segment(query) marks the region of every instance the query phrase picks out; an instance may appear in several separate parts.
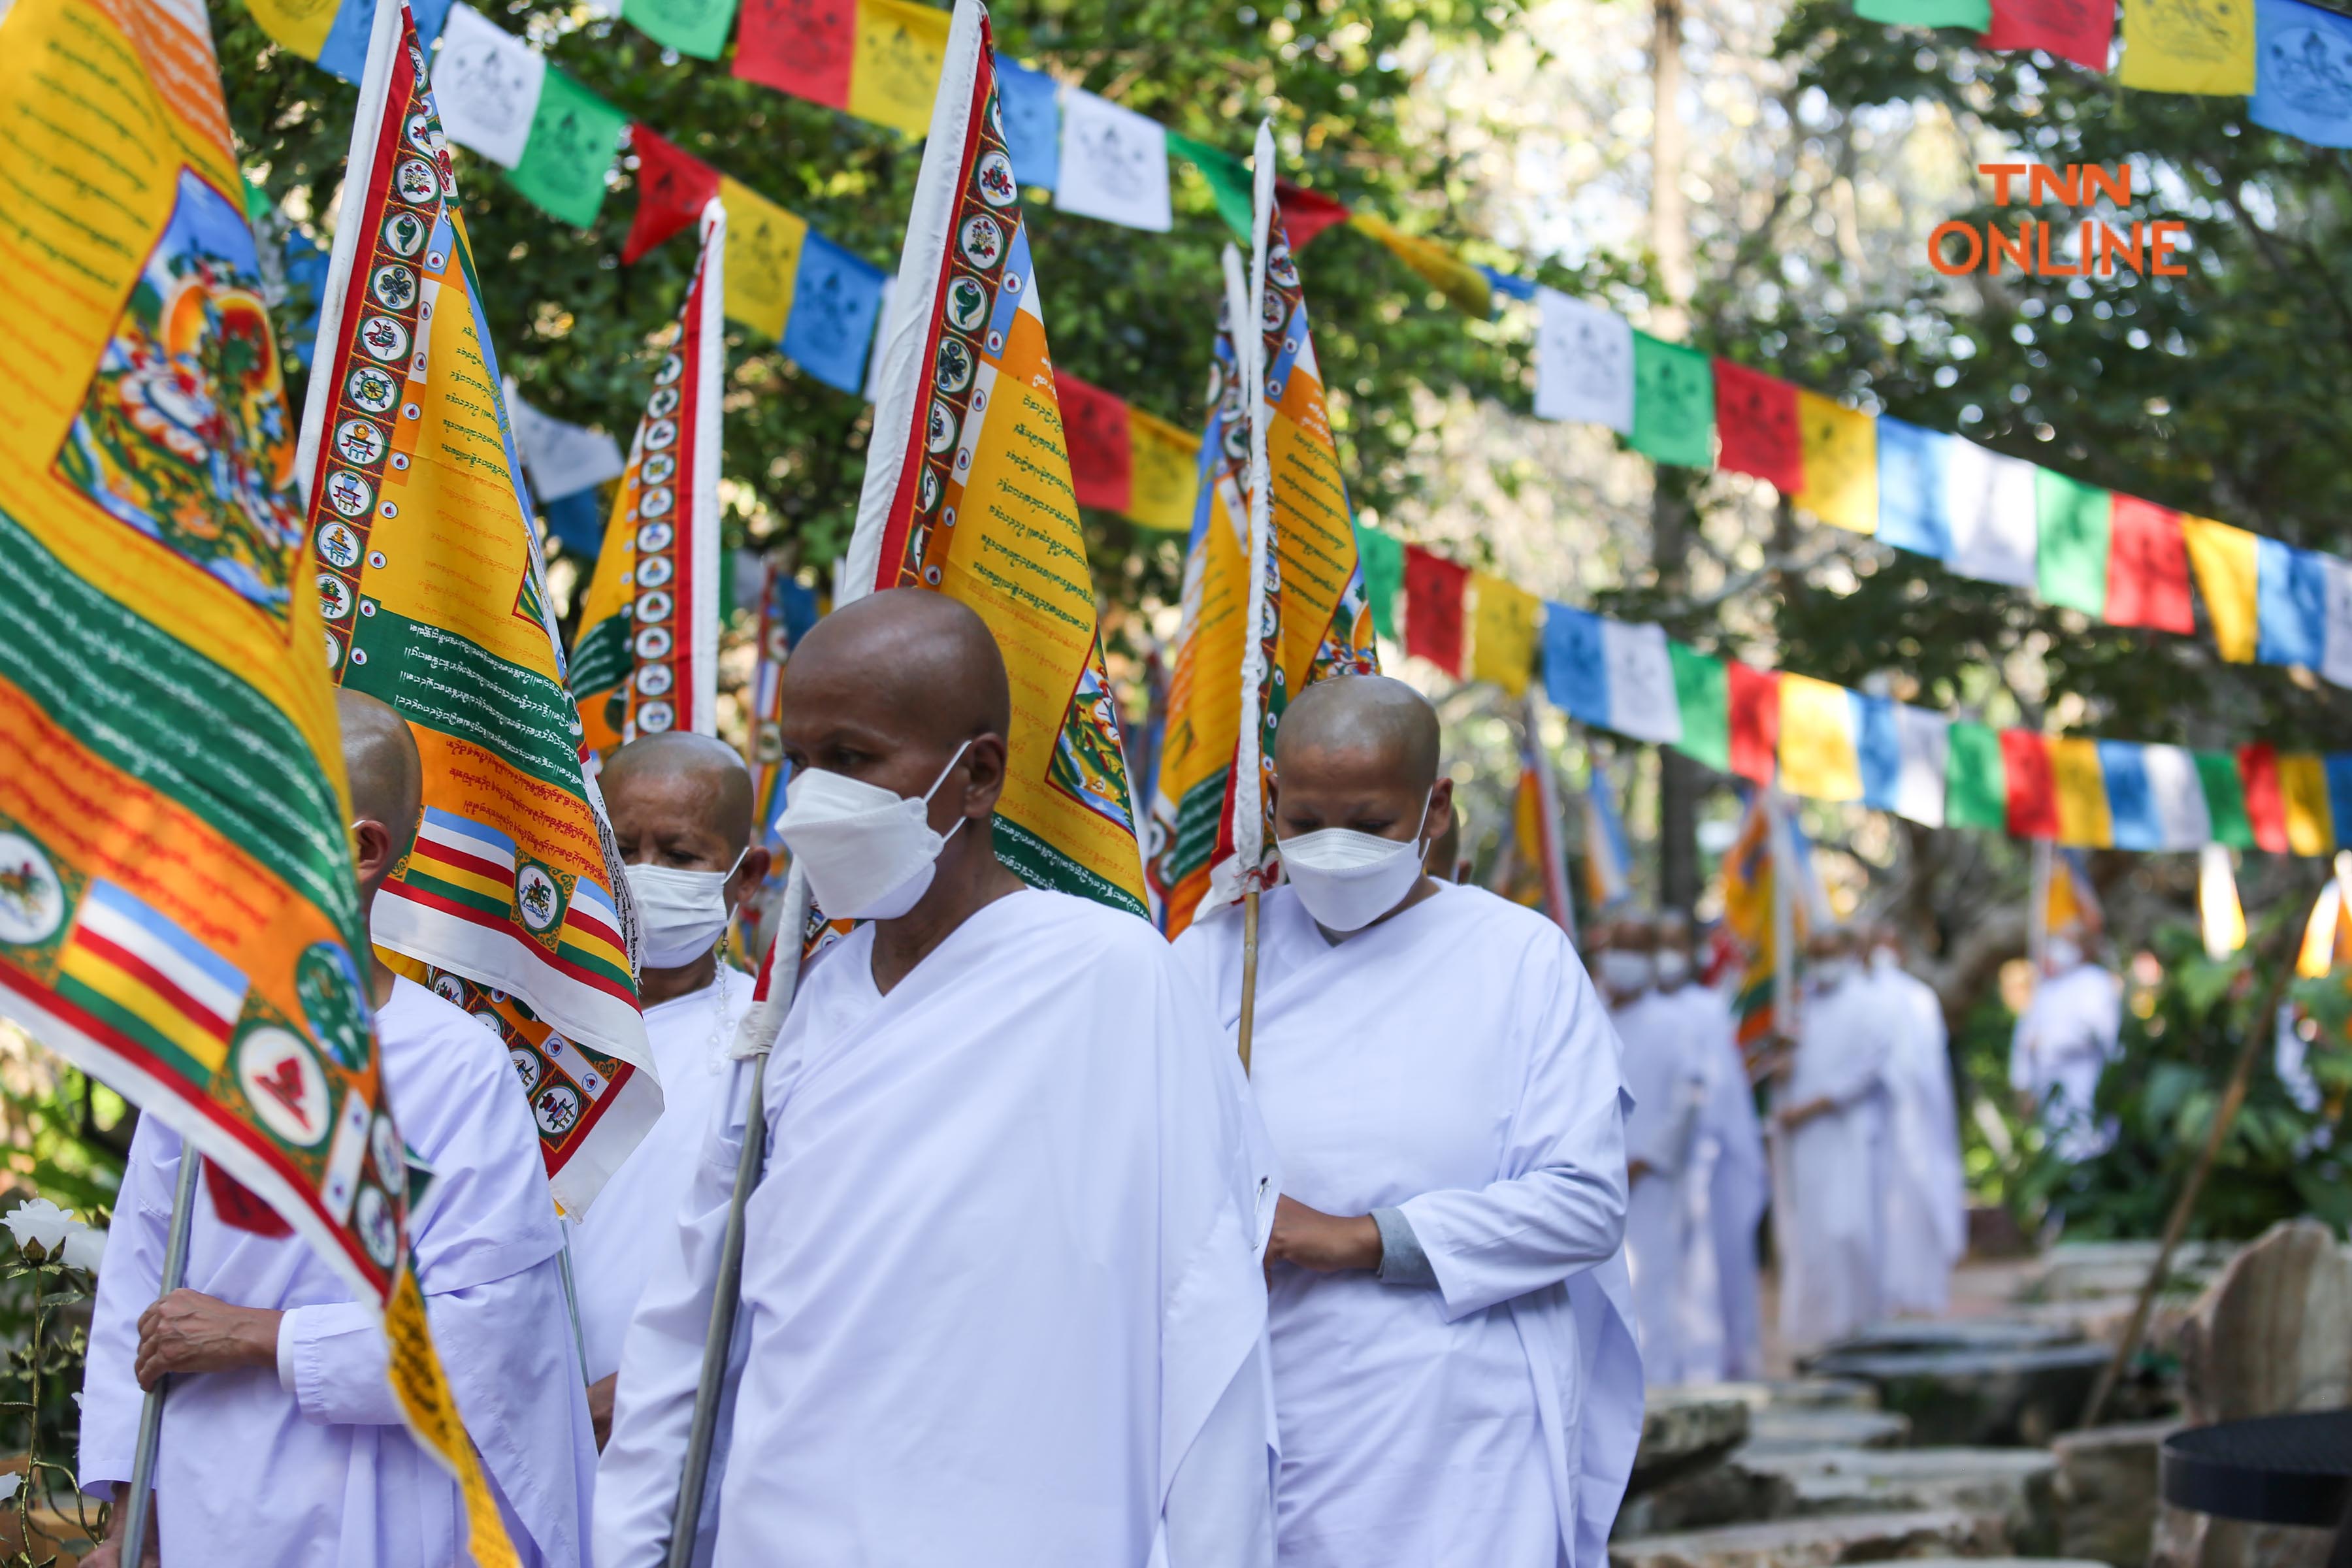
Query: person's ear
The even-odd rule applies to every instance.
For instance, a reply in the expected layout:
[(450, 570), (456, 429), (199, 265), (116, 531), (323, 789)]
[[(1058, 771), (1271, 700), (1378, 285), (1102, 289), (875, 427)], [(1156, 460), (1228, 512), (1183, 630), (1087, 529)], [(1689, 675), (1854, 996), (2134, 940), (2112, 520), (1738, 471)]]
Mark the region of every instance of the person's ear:
[(373, 885), (387, 872), (394, 857), (393, 834), (386, 825), (373, 818), (362, 818), (352, 824), (356, 881), (363, 888)]
[(727, 908), (731, 911), (751, 897), (766, 878), (772, 862), (772, 851), (763, 847), (752, 847), (746, 851), (734, 874), (722, 887), (722, 895)]
[(1448, 776), (1440, 776), (1433, 784), (1418, 837), (1431, 840), (1441, 835), (1451, 823), (1453, 816), (1454, 781)]
[(1008, 749), (1003, 737), (989, 731), (973, 739), (965, 752), (961, 766), (966, 774), (960, 814), (968, 818), (987, 816), (993, 813), (1005, 784)]

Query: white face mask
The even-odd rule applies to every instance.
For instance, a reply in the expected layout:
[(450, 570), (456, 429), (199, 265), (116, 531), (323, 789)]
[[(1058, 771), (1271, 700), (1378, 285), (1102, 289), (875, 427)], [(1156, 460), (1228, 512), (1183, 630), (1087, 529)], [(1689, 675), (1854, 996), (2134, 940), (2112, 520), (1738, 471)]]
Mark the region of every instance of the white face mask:
[[(1277, 841), (1284, 872), (1310, 916), (1326, 930), (1344, 933), (1359, 931), (1397, 908), (1423, 876), (1423, 837), (1399, 841), (1348, 828), (1328, 828)], [(1431, 791), (1417, 820), (1426, 826)]]
[(889, 920), (906, 914), (929, 889), (936, 871), (936, 859), (949, 838), (967, 819), (960, 817), (949, 835), (939, 835), (928, 823), (928, 802), (971, 745), (967, 740), (921, 797), (903, 797), (887, 788), (819, 769), (798, 769), (787, 787), (787, 804), (776, 825), (797, 866), (805, 873), (815, 905), (829, 918)]
[(1850, 976), (1851, 961), (1843, 956), (1814, 960), (1810, 966), (1810, 974), (1813, 989), (1820, 993), (1835, 989)]
[(1655, 968), (1650, 954), (1612, 948), (1605, 950), (1598, 956), (1601, 983), (1613, 995), (1630, 998), (1649, 988), (1654, 977)]
[(724, 873), (630, 863), (624, 868), (639, 921), (641, 964), (647, 969), (670, 969), (690, 963), (710, 951), (724, 931), (730, 916), (724, 889), (742, 862), (746, 849)]
[(2084, 955), (2080, 944), (2071, 938), (2053, 936), (2046, 944), (2046, 957), (2049, 973), (2054, 975), (2070, 970), (2082, 963)]
[(1690, 978), (1692, 965), (1690, 956), (1679, 950), (1668, 948), (1660, 950), (1655, 958), (1656, 979), (1662, 988), (1670, 990), (1679, 988)]

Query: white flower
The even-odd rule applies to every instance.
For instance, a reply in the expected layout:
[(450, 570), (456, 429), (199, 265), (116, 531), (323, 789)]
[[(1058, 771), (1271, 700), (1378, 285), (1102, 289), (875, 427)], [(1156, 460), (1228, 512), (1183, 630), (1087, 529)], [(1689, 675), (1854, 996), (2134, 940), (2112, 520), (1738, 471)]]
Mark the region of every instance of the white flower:
[(14, 1235), (20, 1247), (29, 1251), (37, 1247), (43, 1254), (53, 1254), (68, 1237), (89, 1227), (72, 1215), (46, 1198), (35, 1198), (23, 1204), (0, 1219)]
[(64, 1265), (96, 1275), (106, 1246), (107, 1233), (94, 1228), (86, 1227), (68, 1235), (62, 1247), (62, 1260)]

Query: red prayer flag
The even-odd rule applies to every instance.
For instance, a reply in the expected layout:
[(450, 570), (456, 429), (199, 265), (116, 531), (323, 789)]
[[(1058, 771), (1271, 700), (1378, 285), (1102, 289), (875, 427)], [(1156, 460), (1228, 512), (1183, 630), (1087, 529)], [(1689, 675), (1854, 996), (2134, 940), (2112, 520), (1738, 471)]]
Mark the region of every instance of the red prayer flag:
[(1464, 597), (1469, 569), (1408, 544), (1404, 552), (1404, 580), (1406, 608), (1404, 640), (1407, 653), (1426, 658), (1446, 672), (1459, 678), (1462, 672)]
[(856, 37), (856, 0), (742, 0), (732, 74), (836, 110), (847, 109)]
[(2146, 626), (2186, 636), (2194, 635), (2189, 569), (2179, 512), (2118, 492), (2113, 496), (2105, 620), (2113, 625)]
[(2059, 834), (2059, 821), (2053, 770), (2046, 737), (2035, 731), (2007, 730), (2000, 732), (2006, 791), (2007, 830), (2013, 837), (2055, 839)]
[(1057, 369), (1055, 375), (1076, 499), (1082, 504), (1126, 513), (1132, 499), (1132, 447), (1127, 405), (1123, 399)]
[(631, 126), (630, 147), (639, 160), (635, 178), (639, 204), (621, 252), (621, 262), (630, 264), (697, 222), (707, 202), (719, 193), (719, 172), (682, 151), (642, 123)]
[(1766, 479), (1790, 497), (1803, 488), (1804, 471), (1795, 385), (1766, 374), (1717, 357), (1713, 363), (1720, 469)]
[(2000, 50), (2042, 49), (2099, 73), (2107, 72), (2116, 10), (2107, 0), (1991, 0), (1991, 26), (1979, 40), (1984, 47)]
[(2290, 850), (2285, 808), (2275, 748), (2267, 743), (2255, 743), (2241, 748), (2238, 757), (2247, 816), (2257, 847), (2266, 852), (2284, 854)]
[(1772, 783), (1777, 764), (1780, 723), (1779, 673), (1749, 667), (1738, 660), (1727, 660), (1727, 700), (1729, 728), (1729, 763), (1732, 773), (1763, 785)]
[(1346, 221), (1351, 211), (1343, 204), (1327, 195), (1305, 189), (1286, 179), (1276, 179), (1276, 201), (1293, 250), (1302, 248), (1325, 229)]

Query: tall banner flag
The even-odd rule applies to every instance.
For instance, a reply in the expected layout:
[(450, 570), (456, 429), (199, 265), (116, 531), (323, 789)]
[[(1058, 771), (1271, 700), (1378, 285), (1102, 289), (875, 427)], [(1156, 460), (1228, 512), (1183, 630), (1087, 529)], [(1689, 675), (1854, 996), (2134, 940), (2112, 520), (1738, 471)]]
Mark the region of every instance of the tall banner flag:
[(771, 870), (760, 889), (738, 907), (737, 939), (740, 952), (757, 970), (774, 938), (774, 918), (781, 906), (789, 858), (778, 826), (791, 770), (782, 754), (781, 736), (781, 679), (792, 648), (818, 619), (823, 608), (815, 590), (801, 584), (782, 563), (772, 558), (766, 564), (761, 595), (747, 760), (753, 777), (753, 841), (771, 851)]
[(505, 1039), (530, 1099), (557, 1201), (581, 1209), (658, 1116), (660, 1099), (643, 1033), (616, 849), (583, 757), (582, 727), (564, 676), (522, 472), (483, 314), (448, 153), (404, 4), (383, 0), (362, 89), (295, 470), (309, 479), (309, 522), (327, 667), (334, 681), (383, 700), (408, 720), (425, 763), (425, 812), (415, 844), (374, 903), (373, 940), (428, 968), (427, 981)]
[(977, 0), (961, 0), (954, 16), (894, 293), (864, 490), (842, 578), (842, 600), (893, 586), (927, 586), (970, 605), (989, 625), (1007, 663), (1014, 701), (1006, 784), (994, 819), (997, 853), (1030, 882), (1146, 914), (1146, 890), (1117, 703), (1104, 669), (1093, 590), (1019, 192), (1004, 140), (987, 15)]
[[(0, 378), (11, 414), (0, 431), (0, 1013), (131, 1100), (268, 1204), (384, 1319), (392, 1381), (410, 1426), (464, 1484), (475, 1562), (516, 1562), (436, 1357), (407, 1251), (407, 1162), (384, 1094), (364, 981), (365, 929), (346, 837), (349, 800), (316, 601), (295, 589), (310, 573), (289, 410), (204, 8), (186, 0), (20, 0), (0, 21), (0, 180), (10, 193), (0, 231), (0, 268), (41, 295), (0, 342)], [(395, 5), (378, 17), (379, 41), (405, 16)]]
[(715, 197), (702, 210), (700, 255), (678, 315), (676, 333), (656, 369), (652, 392), (635, 433), (582, 612), (568, 676), (588, 746), (600, 756), (638, 736), (677, 729), (715, 735), (719, 624), (721, 398), (726, 364), (723, 316), (726, 213)]
[(1568, 884), (1556, 784), (1541, 742), (1536, 700), (1531, 692), (1523, 698), (1520, 744), (1522, 766), (1514, 801), (1510, 882), (1504, 893), (1517, 901), (1544, 910), (1574, 942), (1578, 931)]

